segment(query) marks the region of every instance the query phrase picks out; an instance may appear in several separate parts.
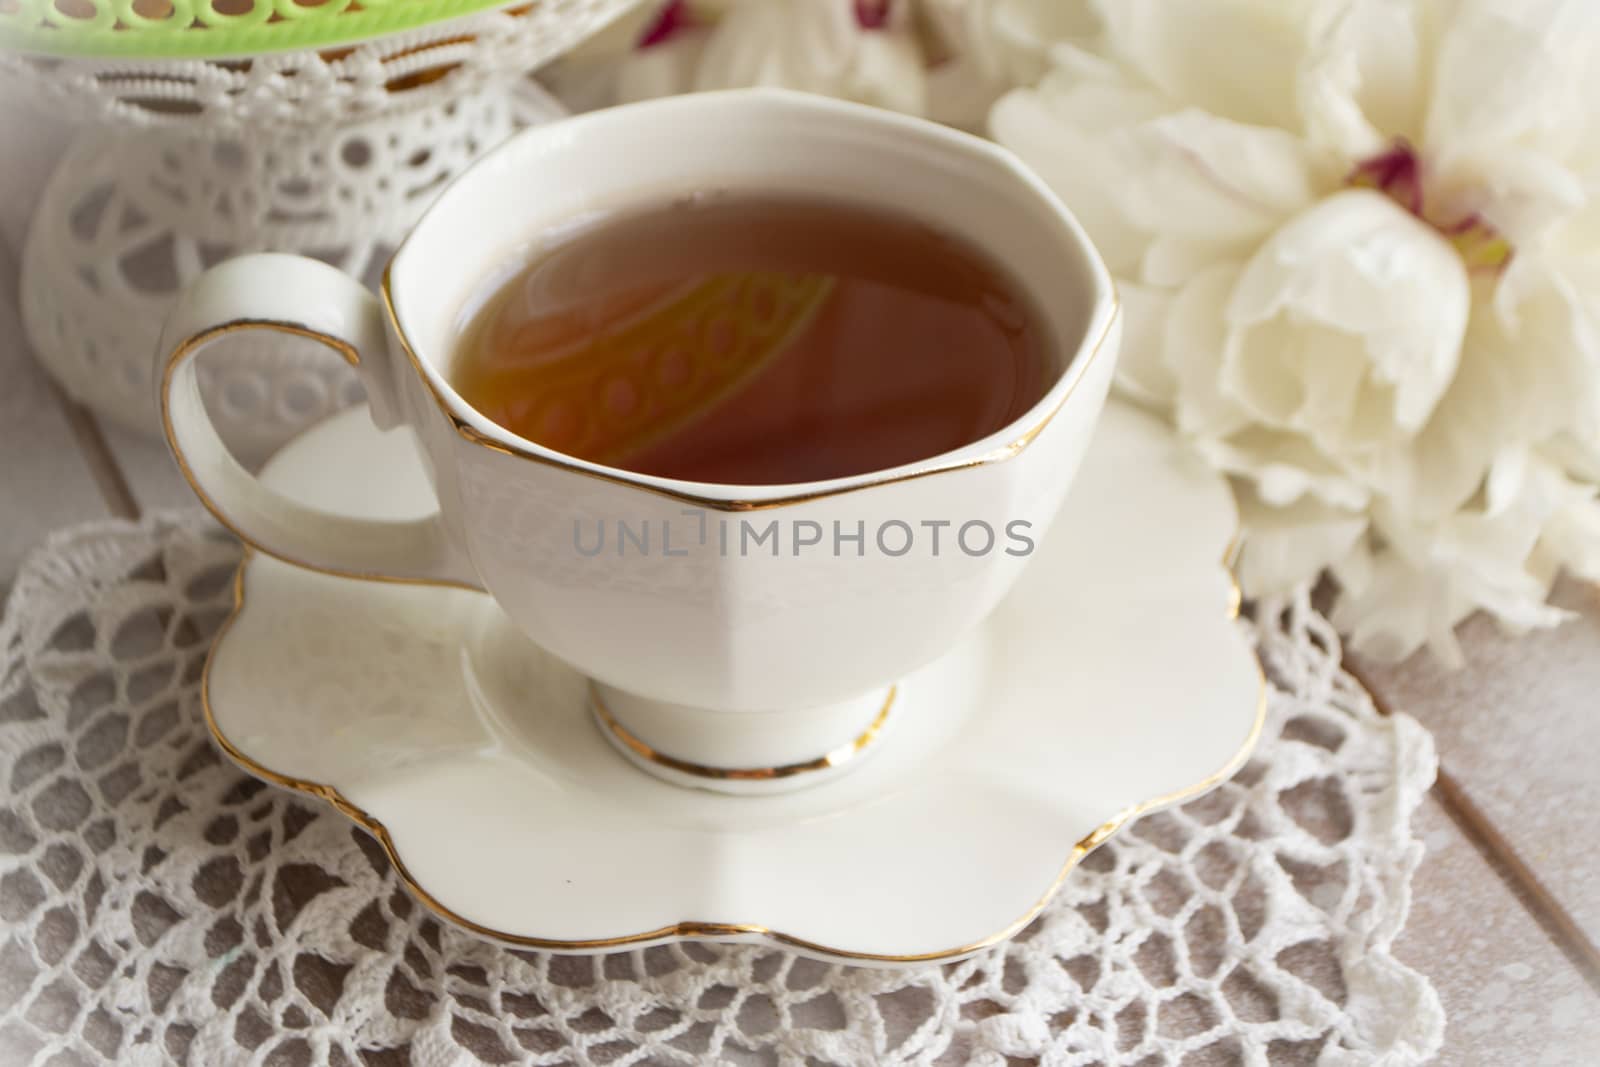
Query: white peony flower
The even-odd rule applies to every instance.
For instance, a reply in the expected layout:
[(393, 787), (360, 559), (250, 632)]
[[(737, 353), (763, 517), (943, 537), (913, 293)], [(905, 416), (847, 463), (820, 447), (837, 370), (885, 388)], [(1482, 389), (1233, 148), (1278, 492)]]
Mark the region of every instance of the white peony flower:
[(942, 121), (974, 130), (981, 129), (993, 102), (1014, 85), (1033, 85), (1048, 69), (1050, 48), (1057, 42), (1088, 39), (1099, 32), (1099, 19), (1086, 0), (921, 0), (923, 19), (932, 32), (935, 63), (929, 73), (928, 112)]
[(1248, 532), (1239, 572), (1248, 593), (1268, 593), (1332, 572), (1341, 590), (1333, 618), (1363, 652), (1400, 658), (1426, 644), (1449, 660), (1459, 657), (1451, 631), (1471, 611), (1487, 610), (1513, 630), (1552, 625), (1563, 616), (1545, 600), (1559, 570), (1600, 579), (1600, 107), (1600, 3), (1575, 0), (1098, 0), (1099, 38), (1053, 45), (1050, 69), (1034, 87), (1008, 93), (990, 113), (991, 134), (1026, 158), (1073, 206), (1117, 273), (1129, 319), (1119, 386), (1171, 418), (1207, 458), (1234, 477)]
[(628, 21), (558, 66), (550, 81), (569, 104), (592, 106), (692, 91), (749, 86), (776, 86), (808, 91), (921, 115), (927, 111), (927, 65), (909, 0), (672, 0)]
[(1033, 84), (1048, 70), (1050, 46), (1061, 41), (1091, 38), (1099, 32), (1100, 22), (1088, 0), (923, 0), (931, 21), (937, 25), (955, 55), (986, 77), (1004, 85)]

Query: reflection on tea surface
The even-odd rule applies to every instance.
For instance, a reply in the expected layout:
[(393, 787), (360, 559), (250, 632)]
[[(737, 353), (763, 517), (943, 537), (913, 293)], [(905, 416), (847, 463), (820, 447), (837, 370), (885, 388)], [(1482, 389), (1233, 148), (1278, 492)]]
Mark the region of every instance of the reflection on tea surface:
[(981, 252), (922, 223), (873, 209), (817, 198), (713, 194), (601, 219), (560, 236), (486, 299), (467, 325), (451, 370), (452, 382), (470, 405), (520, 436), (577, 457), (666, 478), (748, 485), (807, 482), (892, 467), (962, 447), (1014, 421), (1040, 398), (1052, 377), (1043, 329), (1016, 283)]

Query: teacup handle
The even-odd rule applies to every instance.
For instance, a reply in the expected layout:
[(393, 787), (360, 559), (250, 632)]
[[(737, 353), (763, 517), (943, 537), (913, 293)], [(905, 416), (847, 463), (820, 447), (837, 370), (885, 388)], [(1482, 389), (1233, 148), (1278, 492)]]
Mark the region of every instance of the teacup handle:
[(216, 518), (254, 548), (292, 564), (340, 575), (481, 586), (463, 552), (453, 544), (438, 514), (415, 520), (379, 520), (344, 516), (303, 505), (267, 487), (235, 461), (209, 417), (197, 382), (195, 357), (215, 341), (244, 329), (272, 330), (319, 341), (353, 365), (366, 388), (373, 422), (385, 430), (399, 422), (397, 398), (389, 374), (384, 313), (376, 297), (350, 276), (319, 261), (292, 255), (264, 253), (233, 258), (208, 270), (187, 289), (166, 320), (160, 346), (160, 404), (167, 441), (191, 487)]

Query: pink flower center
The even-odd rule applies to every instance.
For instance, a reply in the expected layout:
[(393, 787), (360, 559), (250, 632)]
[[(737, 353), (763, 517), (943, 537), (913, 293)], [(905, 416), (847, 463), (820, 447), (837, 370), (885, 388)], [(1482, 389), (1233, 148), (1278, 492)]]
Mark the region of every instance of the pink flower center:
[(865, 30), (879, 30), (887, 27), (892, 4), (892, 0), (855, 0), (854, 9), (858, 25)]
[(669, 0), (662, 7), (637, 41), (636, 48), (642, 50), (668, 41), (678, 34), (697, 25), (687, 0)]
[(1482, 214), (1475, 212), (1453, 217), (1447, 216), (1425, 196), (1422, 162), (1413, 146), (1403, 139), (1397, 139), (1389, 149), (1357, 165), (1347, 177), (1347, 184), (1353, 187), (1374, 189), (1388, 196), (1403, 208), (1435, 229), (1455, 247), (1469, 270), (1501, 271), (1508, 264), (1515, 250)]

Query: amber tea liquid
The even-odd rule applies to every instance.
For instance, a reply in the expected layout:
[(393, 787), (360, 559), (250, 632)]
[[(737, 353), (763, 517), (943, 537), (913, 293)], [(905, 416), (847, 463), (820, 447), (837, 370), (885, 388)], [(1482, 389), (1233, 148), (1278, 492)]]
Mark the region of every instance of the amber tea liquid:
[(875, 208), (800, 196), (717, 193), (602, 217), (555, 236), (474, 308), (451, 366), (451, 380), (466, 402), (511, 432), (566, 454), (649, 475), (744, 486), (808, 482), (897, 466), (968, 445), (1015, 420), (1038, 401), (1055, 376), (1042, 322), (1015, 281), (983, 252), (920, 222)]

